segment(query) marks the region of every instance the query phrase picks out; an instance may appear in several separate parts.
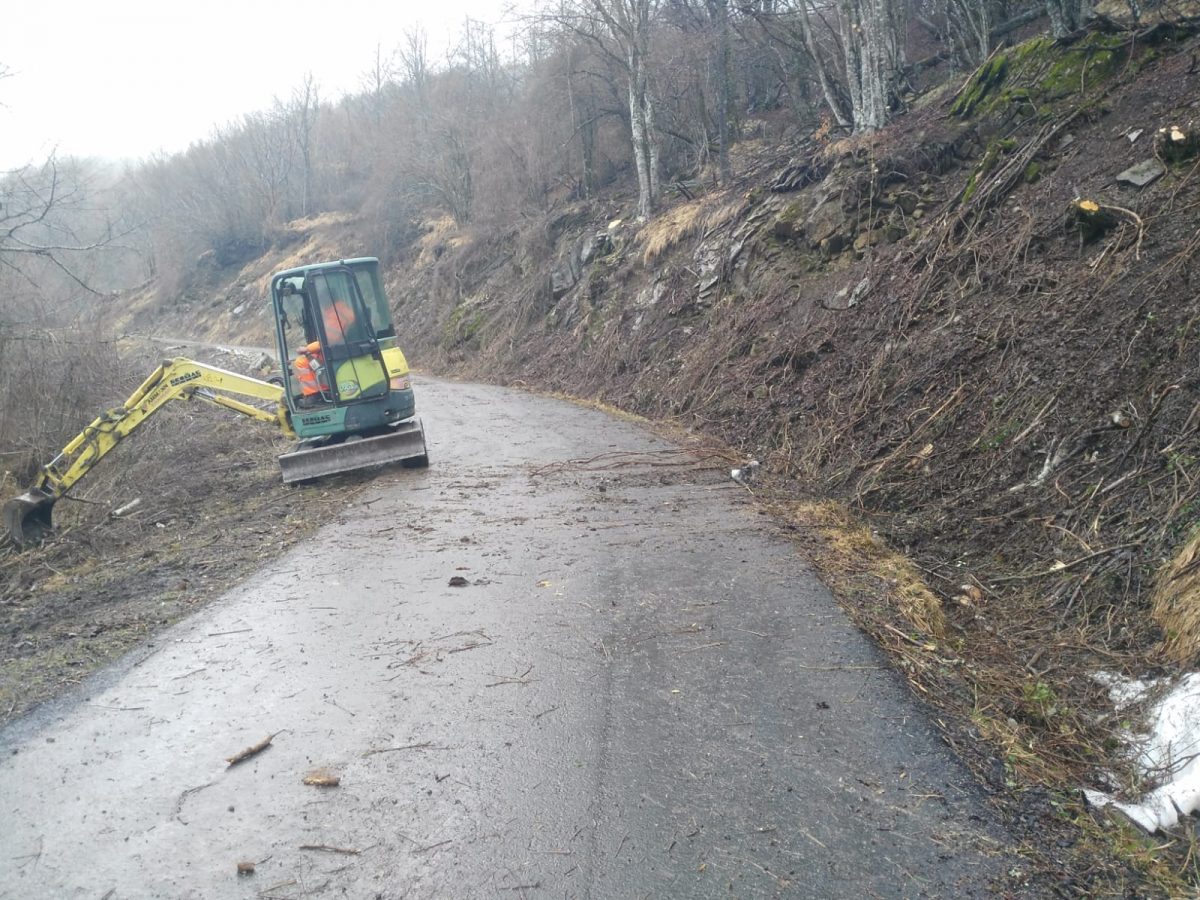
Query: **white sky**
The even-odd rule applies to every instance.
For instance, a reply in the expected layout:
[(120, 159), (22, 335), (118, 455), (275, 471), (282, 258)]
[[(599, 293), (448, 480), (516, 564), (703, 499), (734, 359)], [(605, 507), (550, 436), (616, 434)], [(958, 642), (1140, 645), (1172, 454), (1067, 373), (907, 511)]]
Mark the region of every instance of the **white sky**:
[(392, 0), (240, 0), (8, 0), (0, 17), (0, 62), (12, 75), (0, 81), (0, 172), (43, 159), (54, 149), (63, 155), (138, 159), (159, 150), (178, 151), (245, 113), (268, 108), (276, 96), (286, 100), (310, 70), (325, 100), (361, 89), (363, 74), (373, 66), (377, 44), (387, 53), (400, 44), (405, 29), (420, 23), (428, 34), (430, 62), (441, 60), (466, 16), (494, 24), (503, 18), (502, 0), (436, 0), (417, 3)]

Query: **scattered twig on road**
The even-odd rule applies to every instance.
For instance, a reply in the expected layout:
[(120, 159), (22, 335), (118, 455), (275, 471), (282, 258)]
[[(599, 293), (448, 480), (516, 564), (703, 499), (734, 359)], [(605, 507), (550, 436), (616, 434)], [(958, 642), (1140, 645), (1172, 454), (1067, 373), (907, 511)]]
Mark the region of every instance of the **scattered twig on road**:
[(214, 782), (210, 782), (202, 785), (184, 790), (179, 796), (176, 801), (173, 814), (173, 818), (186, 825), (189, 824), (180, 818), (185, 800), (191, 795), (210, 787), (213, 786)]
[(202, 672), (206, 671), (207, 667), (202, 667), (177, 676), (173, 676), (171, 680), (180, 680)]
[(423, 742), (394, 747), (378, 748), (369, 749), (362, 754), (362, 758), (366, 758), (372, 755), (384, 753), (427, 748), (433, 746), (432, 742)]
[(330, 852), (347, 855), (359, 855), (363, 852), (359, 849), (338, 847), (324, 844), (301, 844), (298, 849), (305, 851), (317, 851)]
[[(552, 463), (532, 469), (530, 474), (536, 477), (569, 470), (600, 471), (639, 465), (654, 467), (692, 465), (697, 467), (706, 460), (716, 458), (723, 460), (729, 459), (729, 454), (723, 451), (707, 450), (692, 450), (679, 448), (650, 451), (611, 451), (587, 458), (577, 458)], [(680, 461), (656, 462), (655, 459), (673, 456), (684, 458)]]
[(533, 715), (532, 718), (535, 721), (548, 714), (559, 709), (560, 707), (556, 705), (549, 708)]
[(210, 633), (205, 636), (213, 637), (218, 636), (223, 636), (249, 632), (253, 630), (252, 628), (244, 628), (235, 630)]
[(294, 879), (281, 882), (266, 888), (259, 892), (259, 896), (265, 896), (285, 887), (289, 887), (297, 885), (299, 883)]
[(326, 697), (325, 702), (338, 708), (352, 717), (356, 717), (356, 713), (353, 712), (340, 705), (336, 700)]
[(271, 745), (274, 737), (278, 735), (282, 731), (278, 731), (269, 735), (261, 741), (226, 759), (229, 768), (256, 755), (264, 750)]
[(718, 641), (680, 650), (681, 653), (688, 653), (720, 646), (724, 645), (728, 642), (722, 641)]
[(459, 647), (451, 648), (446, 652), (451, 654), (463, 652), (478, 648), (479, 647), (490, 646), (493, 642), (489, 640), (485, 641), (472, 642)]
[(38, 840), (38, 846), (37, 850), (31, 853), (11, 857), (12, 860), (23, 860), (21, 866), (23, 867), (32, 861), (35, 868), (40, 861), (44, 847), (44, 836), (39, 835)]
[(426, 852), (433, 849), (449, 844), (453, 841), (449, 839), (437, 843), (417, 848), (409, 852), (413, 855)]
[(883, 666), (869, 665), (848, 665), (826, 666), (819, 666), (800, 664), (794, 664), (798, 668), (813, 671), (821, 671), (825, 672), (842, 671), (877, 670), (884, 668)]
[(485, 687), (492, 687), (513, 684), (529, 684), (533, 680), (526, 677), (532, 670), (533, 666), (531, 665), (519, 676), (501, 676), (493, 674), (493, 676), (499, 680), (485, 685)]

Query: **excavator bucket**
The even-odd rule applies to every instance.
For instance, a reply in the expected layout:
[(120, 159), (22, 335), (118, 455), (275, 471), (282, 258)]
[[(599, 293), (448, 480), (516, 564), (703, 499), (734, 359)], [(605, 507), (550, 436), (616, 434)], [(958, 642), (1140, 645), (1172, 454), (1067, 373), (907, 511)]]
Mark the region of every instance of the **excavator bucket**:
[(4, 525), (8, 535), (20, 547), (40, 542), (52, 529), (51, 520), (52, 510), (57, 498), (39, 489), (34, 488), (8, 501), (3, 508)]
[(309, 449), (302, 449), (279, 457), (283, 483), (291, 483), (324, 477), (332, 474), (396, 462), (415, 468), (429, 465), (424, 432), (420, 420), (411, 420), (398, 426), (386, 434), (372, 437), (351, 438), (343, 442)]

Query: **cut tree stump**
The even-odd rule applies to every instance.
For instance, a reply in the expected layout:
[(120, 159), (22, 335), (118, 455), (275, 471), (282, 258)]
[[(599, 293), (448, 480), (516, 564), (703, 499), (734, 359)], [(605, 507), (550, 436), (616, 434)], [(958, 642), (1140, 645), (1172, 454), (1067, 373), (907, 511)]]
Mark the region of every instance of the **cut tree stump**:
[(1169, 164), (1187, 160), (1200, 153), (1200, 134), (1191, 124), (1185, 125), (1172, 124), (1159, 129), (1154, 136), (1154, 149), (1156, 157)]
[(1074, 199), (1072, 203), (1072, 219), (1085, 241), (1092, 241), (1106, 233), (1118, 224), (1118, 220), (1115, 216), (1096, 201), (1088, 199)]

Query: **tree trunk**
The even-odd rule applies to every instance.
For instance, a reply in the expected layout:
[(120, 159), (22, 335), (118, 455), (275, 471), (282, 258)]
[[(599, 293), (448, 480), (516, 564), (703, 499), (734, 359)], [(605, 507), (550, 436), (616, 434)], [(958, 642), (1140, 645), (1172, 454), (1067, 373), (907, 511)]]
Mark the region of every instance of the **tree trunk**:
[(721, 184), (727, 184), (731, 177), (729, 158), (730, 80), (731, 42), (727, 0), (709, 0), (710, 16), (716, 26), (717, 48), (715, 64), (712, 68), (716, 79), (717, 95), (717, 124), (718, 162)]
[(1052, 34), (1057, 39), (1062, 39), (1082, 27), (1092, 18), (1093, 12), (1089, 0), (1045, 0), (1046, 10), (1051, 22)]

